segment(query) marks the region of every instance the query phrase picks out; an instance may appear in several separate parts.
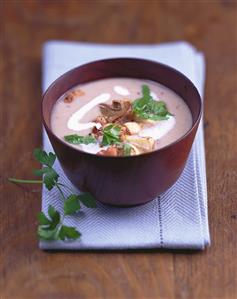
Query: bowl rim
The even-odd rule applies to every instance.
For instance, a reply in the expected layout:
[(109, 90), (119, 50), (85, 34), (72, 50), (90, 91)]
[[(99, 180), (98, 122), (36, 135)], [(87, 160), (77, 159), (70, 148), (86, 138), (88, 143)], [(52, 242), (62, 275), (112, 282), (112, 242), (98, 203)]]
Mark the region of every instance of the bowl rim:
[[(66, 72), (61, 75), (51, 83), (45, 91), (42, 96), (41, 105), (41, 112), (42, 122), (45, 128), (47, 133), (49, 132), (58, 142), (67, 147), (74, 152), (87, 155), (101, 159), (133, 159), (138, 157), (152, 155), (161, 152), (170, 148), (184, 140), (187, 136), (191, 134), (198, 124), (202, 116), (203, 108), (203, 102), (200, 95), (198, 90), (194, 84), (189, 78), (179, 71), (172, 67), (163, 63), (158, 62), (153, 60), (139, 58), (129, 57), (117, 57), (115, 58), (110, 58), (94, 60), (88, 63), (83, 64), (75, 67)], [(83, 68), (87, 66), (92, 65), (99, 62), (103, 62), (104, 63), (113, 61), (117, 61), (126, 60), (141, 61), (145, 63), (152, 63), (156, 65), (167, 69), (170, 71), (174, 72), (181, 77), (191, 85), (194, 90), (198, 95), (199, 107), (198, 115), (196, 121), (192, 123), (191, 128), (183, 135), (179, 138), (165, 146), (159, 149), (154, 150), (150, 152), (144, 153), (138, 155), (128, 156), (104, 156), (86, 152), (80, 149), (77, 149), (71, 146), (58, 137), (47, 124), (44, 115), (44, 111), (43, 107), (45, 99), (50, 90), (54, 88), (58, 81), (69, 75), (79, 68)], [(163, 85), (172, 90), (172, 89), (163, 84)]]

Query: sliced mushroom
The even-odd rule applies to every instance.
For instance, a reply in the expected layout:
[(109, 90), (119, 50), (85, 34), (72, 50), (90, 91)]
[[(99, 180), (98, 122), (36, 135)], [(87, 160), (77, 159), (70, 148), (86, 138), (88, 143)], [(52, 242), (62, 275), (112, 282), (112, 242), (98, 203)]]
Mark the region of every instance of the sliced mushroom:
[(148, 152), (153, 150), (155, 146), (155, 140), (153, 138), (149, 137), (141, 137), (133, 135), (126, 135), (126, 141), (133, 145), (141, 151), (144, 152)]
[(111, 105), (105, 104), (103, 103), (99, 105), (102, 114), (108, 121), (109, 122), (113, 122), (118, 121), (123, 118), (124, 118), (131, 113), (131, 105), (130, 101), (122, 100), (124, 101), (113, 101)]
[(139, 155), (141, 153), (137, 147), (132, 144), (130, 144), (131, 148), (131, 155)]

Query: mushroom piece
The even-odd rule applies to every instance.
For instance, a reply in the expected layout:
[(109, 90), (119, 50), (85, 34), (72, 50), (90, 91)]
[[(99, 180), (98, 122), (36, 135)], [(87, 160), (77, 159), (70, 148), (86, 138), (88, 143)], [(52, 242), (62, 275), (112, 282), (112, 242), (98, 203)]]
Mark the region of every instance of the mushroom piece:
[(132, 144), (130, 144), (131, 148), (131, 155), (139, 155), (141, 153), (137, 147)]
[(115, 122), (119, 121), (123, 118), (124, 118), (130, 114), (131, 114), (132, 108), (130, 101), (122, 100), (124, 101), (113, 101), (111, 105), (105, 104), (103, 103), (99, 105), (102, 114), (108, 121), (109, 122)]
[(132, 145), (134, 145), (139, 151), (144, 152), (148, 152), (154, 150), (155, 144), (155, 140), (153, 138), (149, 137), (141, 137), (133, 135), (126, 135), (126, 141)]

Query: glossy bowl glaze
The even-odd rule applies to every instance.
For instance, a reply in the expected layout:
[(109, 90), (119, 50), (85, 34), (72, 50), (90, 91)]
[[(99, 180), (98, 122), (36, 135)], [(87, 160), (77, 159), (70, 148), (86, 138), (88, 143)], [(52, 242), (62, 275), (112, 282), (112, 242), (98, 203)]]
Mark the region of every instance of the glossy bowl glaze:
[[(96, 199), (104, 203), (119, 206), (129, 206), (146, 203), (164, 192), (173, 185), (182, 173), (192, 145), (198, 126), (200, 120), (202, 108), (202, 104), (200, 96), (197, 90), (190, 80), (179, 72), (165, 65), (155, 62), (141, 59), (123, 58), (96, 61), (78, 67), (64, 74), (53, 83), (44, 94), (42, 102), (42, 111), (43, 123), (56, 154), (66, 175), (72, 183), (82, 191), (87, 191), (94, 195)], [(127, 77), (151, 80), (162, 84), (171, 89), (184, 99), (191, 111), (193, 119), (193, 124), (191, 129), (182, 137), (164, 148), (148, 153), (136, 156), (124, 157), (113, 157), (99, 156), (78, 150), (66, 144), (52, 132), (50, 125), (51, 112), (54, 104), (60, 96), (73, 87), (79, 84), (105, 78), (111, 78), (113, 77)]]

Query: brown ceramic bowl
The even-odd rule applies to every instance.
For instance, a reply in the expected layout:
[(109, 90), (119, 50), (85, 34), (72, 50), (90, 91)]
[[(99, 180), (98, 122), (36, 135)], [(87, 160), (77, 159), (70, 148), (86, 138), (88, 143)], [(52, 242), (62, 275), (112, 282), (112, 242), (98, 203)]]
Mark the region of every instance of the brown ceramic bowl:
[[(165, 65), (155, 62), (141, 59), (119, 58), (92, 62), (76, 68), (64, 74), (53, 83), (44, 94), (42, 104), (43, 123), (56, 154), (66, 175), (74, 185), (83, 191), (87, 191), (94, 195), (96, 199), (104, 203), (120, 206), (129, 206), (146, 203), (164, 192), (173, 185), (182, 173), (192, 145), (198, 126), (200, 120), (202, 108), (202, 104), (200, 96), (197, 90), (190, 80), (179, 72)], [(78, 150), (66, 144), (53, 133), (50, 126), (50, 117), (53, 106), (57, 99), (68, 90), (78, 84), (84, 83), (104, 78), (111, 78), (113, 77), (126, 77), (146, 79), (161, 83), (174, 91), (184, 99), (191, 111), (193, 119), (193, 124), (191, 129), (181, 138), (169, 145), (161, 149), (148, 153), (136, 156), (124, 157), (113, 157), (99, 156)]]

